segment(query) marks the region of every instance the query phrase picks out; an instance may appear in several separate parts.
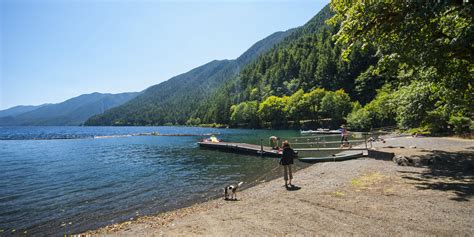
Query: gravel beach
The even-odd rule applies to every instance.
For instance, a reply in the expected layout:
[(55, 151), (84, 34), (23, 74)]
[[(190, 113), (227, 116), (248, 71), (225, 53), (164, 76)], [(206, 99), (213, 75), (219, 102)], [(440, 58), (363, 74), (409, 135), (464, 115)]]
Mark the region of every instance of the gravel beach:
[(375, 159), (370, 157), (341, 162), (329, 162), (316, 164), (296, 172), (294, 182), (299, 188), (293, 191), (285, 190), (282, 178), (263, 183), (238, 193), (238, 201), (228, 201), (218, 199), (153, 216), (141, 217), (135, 220), (109, 226), (96, 230), (88, 231), (84, 235), (117, 236), (172, 236), (205, 235), (209, 236), (314, 235), (432, 235), (450, 236), (457, 235), (469, 236), (474, 235), (474, 141), (454, 138), (427, 138), (398, 137), (386, 139), (385, 143), (379, 142), (373, 143), (375, 150), (393, 153), (410, 161), (406, 166), (398, 165), (390, 159)]

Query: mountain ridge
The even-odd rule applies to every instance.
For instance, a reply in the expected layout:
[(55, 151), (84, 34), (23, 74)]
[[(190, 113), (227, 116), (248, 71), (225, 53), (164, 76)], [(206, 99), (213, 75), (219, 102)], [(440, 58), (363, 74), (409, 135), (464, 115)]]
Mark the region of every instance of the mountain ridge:
[(0, 117), (14, 116), (31, 111), (39, 108), (42, 106), (48, 105), (50, 103), (44, 103), (46, 104), (36, 105), (19, 105), (15, 106), (2, 110), (0, 110)]
[[(48, 125), (55, 125), (59, 126), (64, 125), (80, 125), (86, 121), (91, 116), (104, 112), (109, 109), (122, 104), (131, 99), (139, 94), (139, 92), (130, 92), (114, 94), (108, 93), (100, 93), (96, 92), (88, 94), (83, 94), (69, 99), (59, 103), (51, 104), (46, 104), (38, 106), (29, 107), (24, 113), (9, 113), (9, 115), (0, 117), (0, 125), (5, 126), (18, 126), (31, 125), (35, 126)], [(9, 110), (16, 107), (11, 107)]]

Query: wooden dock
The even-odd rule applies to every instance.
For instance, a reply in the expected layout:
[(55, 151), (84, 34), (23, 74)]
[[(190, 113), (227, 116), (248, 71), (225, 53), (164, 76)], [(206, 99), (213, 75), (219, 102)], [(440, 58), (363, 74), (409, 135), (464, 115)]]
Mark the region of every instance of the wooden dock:
[(329, 151), (344, 151), (349, 150), (362, 151), (369, 150), (366, 148), (359, 148), (361, 147), (353, 148), (340, 148), (336, 147), (334, 148), (294, 148), (295, 151)]
[[(280, 152), (282, 151), (274, 150), (270, 147), (251, 144), (244, 143), (222, 142), (218, 142), (202, 141), (197, 143), (200, 147), (218, 150), (235, 153), (254, 155), (270, 157), (281, 157), (282, 153)], [(297, 152), (301, 153), (305, 152), (324, 151), (332, 151), (336, 152), (345, 151), (366, 151), (368, 148), (292, 148)]]
[(200, 147), (225, 151), (229, 152), (245, 154), (262, 156), (271, 157), (281, 157), (281, 152), (274, 150), (270, 147), (250, 144), (244, 143), (220, 142), (214, 142), (203, 141), (197, 143)]

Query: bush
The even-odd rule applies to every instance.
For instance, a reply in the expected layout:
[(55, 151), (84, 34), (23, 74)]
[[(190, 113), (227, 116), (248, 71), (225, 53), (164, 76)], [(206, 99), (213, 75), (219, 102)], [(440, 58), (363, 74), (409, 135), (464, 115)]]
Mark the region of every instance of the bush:
[(448, 122), (448, 118), (446, 117), (441, 109), (435, 109), (434, 111), (430, 111), (427, 113), (427, 117), (423, 123), (427, 129), (428, 129), (431, 134), (439, 134), (449, 132), (448, 128), (447, 130)]
[(331, 127), (337, 127), (344, 122), (344, 118), (351, 112), (352, 106), (349, 95), (342, 90), (334, 91), (336, 92), (329, 91), (323, 96), (321, 103), (321, 114), (327, 118), (331, 118)]
[(373, 120), (372, 117), (371, 113), (364, 108), (360, 108), (362, 109), (355, 110), (350, 113), (347, 117), (347, 122), (350, 130), (363, 131), (369, 131), (372, 127)]
[(260, 118), (261, 118), (263, 122), (269, 122), (273, 128), (280, 128), (287, 125), (285, 109), (285, 104), (287, 103), (288, 97), (283, 97), (283, 98), (275, 96), (270, 96), (259, 105), (258, 114)]
[(419, 127), (425, 124), (429, 123), (428, 116), (428, 112), (434, 109), (435, 100), (430, 96), (434, 94), (432, 90), (433, 87), (431, 83), (415, 82), (407, 86), (402, 87), (397, 91), (395, 92), (394, 97), (397, 103), (397, 117), (396, 117), (399, 127), (404, 129), (413, 128)]
[(369, 103), (364, 106), (365, 109), (371, 113), (373, 117), (372, 124), (373, 127), (382, 127), (391, 126), (396, 124), (396, 104), (393, 98), (392, 93), (393, 93), (389, 87), (384, 87), (378, 90), (376, 98)]
[(201, 123), (201, 119), (199, 118), (190, 118), (186, 123), (187, 126), (195, 126), (200, 124)]
[(458, 116), (452, 115), (449, 120), (449, 124), (453, 126), (453, 131), (457, 134), (459, 135), (464, 134), (471, 133), (472, 131), (473, 122), (470, 118), (462, 116)]
[(257, 113), (258, 109), (258, 105), (257, 101), (246, 101), (248, 102), (243, 102), (237, 105), (233, 105), (231, 108), (231, 112), (230, 123), (233, 126), (237, 127), (243, 125), (250, 127), (258, 127), (259, 123), (259, 118)]

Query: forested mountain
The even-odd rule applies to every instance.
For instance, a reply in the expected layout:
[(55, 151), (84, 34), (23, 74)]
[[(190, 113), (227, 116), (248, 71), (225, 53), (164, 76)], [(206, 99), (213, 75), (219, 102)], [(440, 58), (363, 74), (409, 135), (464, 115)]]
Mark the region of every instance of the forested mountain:
[(201, 103), (212, 95), (216, 89), (223, 85), (223, 83), (233, 77), (240, 71), (242, 67), (250, 62), (263, 53), (267, 51), (293, 31), (289, 30), (284, 32), (277, 32), (256, 43), (239, 57), (234, 60), (215, 60), (183, 74), (174, 77), (166, 81), (148, 88), (139, 96), (123, 105), (91, 118), (86, 123), (86, 125), (162, 125), (166, 123), (179, 124), (184, 124), (195, 111)]
[(90, 117), (94, 115), (102, 113), (107, 110), (122, 104), (137, 96), (140, 93), (129, 93), (111, 94), (91, 93), (72, 98), (61, 103), (55, 104), (48, 104), (35, 107), (31, 110), (22, 113), (12, 114), (0, 118), (0, 125), (36, 125), (80, 125)]
[[(90, 119), (88, 125), (159, 125), (167, 123), (196, 125), (213, 123), (226, 124), (236, 127), (265, 127), (282, 128), (290, 126), (297, 127), (337, 127), (342, 123), (347, 123), (352, 130), (369, 130), (373, 128), (396, 125), (401, 129), (421, 133), (468, 133), (474, 130), (474, 108), (473, 63), (474, 9), (473, 4), (457, 1), (430, 1), (426, 4), (413, 1), (403, 3), (378, 1), (368, 2), (356, 2), (331, 0), (331, 9), (327, 6), (305, 25), (287, 32), (271, 36), (271, 43), (265, 43), (266, 39), (258, 43), (236, 60), (214, 61), (148, 89), (142, 95), (122, 106)], [(254, 49), (258, 45), (261, 50)]]
[[(284, 32), (277, 32), (256, 43), (239, 57), (233, 60), (214, 61), (172, 78), (164, 82), (146, 89), (142, 95), (119, 107), (112, 109), (101, 115), (94, 116), (87, 121), (85, 125), (162, 125), (167, 123), (178, 124), (184, 124), (203, 107), (208, 112), (213, 105), (207, 103), (213, 101), (215, 96), (227, 96), (215, 92), (238, 74), (242, 68), (250, 63), (264, 53), (272, 49), (281, 42), (285, 44), (293, 38), (298, 38), (307, 32), (318, 31), (320, 27), (325, 27), (324, 21), (330, 17), (329, 7), (327, 6), (308, 23), (305, 26), (288, 30)], [(227, 107), (226, 110), (213, 112), (219, 116), (224, 116), (229, 112)]]
[(259, 127), (274, 127), (301, 126), (308, 120), (313, 127), (324, 126), (336, 127), (345, 122), (354, 130), (368, 130), (372, 128), (396, 125), (401, 129), (422, 133), (468, 133), (473, 131), (474, 101), (472, 60), (474, 28), (473, 19), (473, 4), (457, 1), (433, 1), (429, 3), (408, 2), (404, 4), (375, 1), (371, 2), (352, 2), (332, 0), (331, 7), (335, 13), (328, 22), (328, 26), (319, 26), (318, 30), (311, 30), (310, 22), (274, 48), (243, 69), (239, 75), (223, 87), (193, 115), (192, 121), (225, 123), (234, 126)]
[[(338, 26), (330, 26), (324, 23), (332, 16), (327, 6), (305, 25), (297, 29), (281, 43), (244, 68), (238, 76), (228, 83), (214, 96), (195, 113), (193, 117), (198, 118), (205, 123), (210, 123), (214, 122), (235, 125), (239, 124), (254, 127), (260, 123), (253, 121), (263, 115), (257, 113), (258, 107), (268, 98), (272, 96), (283, 97), (292, 95), (300, 90), (305, 94), (318, 88), (323, 88), (330, 91), (342, 89), (354, 100), (360, 99), (369, 100), (375, 96), (375, 90), (383, 84), (382, 80), (375, 82), (358, 79), (359, 75), (376, 62), (375, 51), (370, 47), (356, 51), (350, 55), (350, 61), (346, 62), (341, 59), (341, 48), (333, 43), (332, 36), (338, 31)], [(293, 121), (297, 118), (304, 120), (314, 120), (313, 113), (301, 111), (305, 116), (292, 116), (288, 114), (282, 118), (278, 113), (267, 116), (275, 117), (271, 120)], [(231, 105), (239, 105), (241, 102), (244, 107), (250, 106), (253, 108), (236, 111), (231, 109)], [(369, 92), (362, 88), (366, 83), (372, 84)], [(243, 111), (254, 114), (238, 116)], [(238, 117), (247, 119), (234, 119)], [(328, 114), (323, 116), (332, 117)], [(342, 122), (338, 120), (333, 123)], [(295, 122), (299, 125), (299, 121)]]

